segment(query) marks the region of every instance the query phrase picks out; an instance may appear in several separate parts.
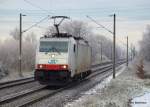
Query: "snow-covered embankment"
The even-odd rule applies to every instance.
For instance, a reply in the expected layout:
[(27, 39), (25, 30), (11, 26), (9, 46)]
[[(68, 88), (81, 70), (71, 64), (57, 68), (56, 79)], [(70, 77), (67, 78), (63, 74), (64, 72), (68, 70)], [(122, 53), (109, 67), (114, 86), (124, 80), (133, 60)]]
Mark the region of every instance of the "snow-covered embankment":
[(146, 99), (145, 102), (147, 103), (134, 103), (137, 101), (131, 99), (134, 98), (137, 96), (143, 95), (146, 92), (150, 92), (150, 79), (141, 79), (137, 77), (136, 72), (136, 65), (133, 63), (131, 63), (128, 68), (124, 68), (120, 71), (121, 73), (115, 78), (117, 79), (110, 79), (110, 77), (109, 77), (103, 82), (99, 84), (95, 87), (87, 92), (83, 93), (82, 97), (76, 100), (65, 105), (65, 107), (128, 107), (132, 106), (137, 107), (141, 107), (143, 106), (150, 107), (150, 105), (148, 106), (149, 102), (148, 103)]

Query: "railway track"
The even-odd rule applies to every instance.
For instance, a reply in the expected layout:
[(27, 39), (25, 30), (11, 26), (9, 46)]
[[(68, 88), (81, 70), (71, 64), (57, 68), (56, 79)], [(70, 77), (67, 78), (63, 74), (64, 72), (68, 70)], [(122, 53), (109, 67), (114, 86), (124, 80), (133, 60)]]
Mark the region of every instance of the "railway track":
[[(80, 84), (87, 80), (86, 79), (82, 79), (84, 80), (74, 82), (69, 84), (64, 87), (58, 89), (52, 90), (54, 89), (47, 89), (47, 87), (46, 86), (36, 87), (33, 88), (29, 90), (25, 90), (17, 93), (5, 96), (0, 98), (0, 105), (4, 105), (6, 107), (12, 105), (15, 107), (15, 106), (20, 107), (25, 107), (42, 100), (43, 99), (45, 99), (54, 95), (57, 93), (62, 91), (70, 87), (72, 87), (79, 84)], [(111, 62), (106, 62), (102, 64), (92, 65), (92, 74), (88, 77), (86, 78), (89, 79), (94, 77), (94, 76), (102, 74), (112, 69), (112, 65)], [(125, 62), (126, 61), (120, 61), (115, 65), (119, 65)]]
[[(34, 79), (34, 77), (30, 77), (28, 78), (20, 79), (11, 81), (5, 82), (0, 83), (0, 90), (6, 88), (12, 87), (24, 84), (36, 81)], [(105, 62), (98, 64), (94, 64), (93, 63), (92, 68), (100, 66), (104, 66), (105, 65), (113, 63), (110, 61), (109, 62)], [(107, 66), (106, 65), (106, 67), (107, 67)], [(103, 69), (103, 68), (102, 67), (102, 69)], [(99, 70), (100, 70), (100, 69), (99, 68)]]
[(32, 82), (36, 81), (34, 79), (34, 77), (30, 77), (28, 78), (20, 79), (6, 82), (0, 83), (0, 91), (2, 89), (11, 87), (20, 85)]

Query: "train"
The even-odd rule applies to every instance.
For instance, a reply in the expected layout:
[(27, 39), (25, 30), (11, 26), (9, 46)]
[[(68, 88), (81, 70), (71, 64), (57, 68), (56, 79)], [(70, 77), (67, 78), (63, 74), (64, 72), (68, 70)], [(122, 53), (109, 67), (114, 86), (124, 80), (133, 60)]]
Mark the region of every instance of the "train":
[[(35, 80), (39, 81), (40, 84), (53, 85), (64, 85), (64, 84), (74, 80), (77, 80), (82, 79), (88, 76), (91, 72), (91, 55), (92, 51), (90, 46), (88, 42), (81, 37), (79, 37), (73, 36), (67, 33), (60, 33), (58, 28), (64, 19), (69, 19), (69, 17), (65, 16), (53, 16), (50, 18), (54, 19), (54, 25), (56, 29), (57, 32), (52, 34), (53, 35), (41, 37), (38, 44), (36, 52), (35, 70), (34, 74)], [(59, 23), (55, 23), (57, 19), (61, 19)]]
[(60, 32), (59, 37), (57, 33), (52, 36), (54, 37), (43, 36), (45, 37), (40, 38), (39, 43), (37, 47), (36, 53), (35, 72), (34, 74), (35, 80), (39, 81), (40, 84), (53, 85), (62, 85), (70, 81), (75, 80), (82, 79), (88, 76), (91, 72), (91, 48), (88, 42), (82, 38), (80, 37), (75, 37), (66, 33), (61, 33)]

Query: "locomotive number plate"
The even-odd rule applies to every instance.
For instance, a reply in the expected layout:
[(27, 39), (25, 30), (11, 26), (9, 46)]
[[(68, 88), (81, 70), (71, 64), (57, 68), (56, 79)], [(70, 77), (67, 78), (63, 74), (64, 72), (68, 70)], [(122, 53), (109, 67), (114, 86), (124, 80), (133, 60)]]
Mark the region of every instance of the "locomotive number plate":
[(51, 64), (56, 64), (57, 62), (57, 60), (49, 60), (48, 63)]

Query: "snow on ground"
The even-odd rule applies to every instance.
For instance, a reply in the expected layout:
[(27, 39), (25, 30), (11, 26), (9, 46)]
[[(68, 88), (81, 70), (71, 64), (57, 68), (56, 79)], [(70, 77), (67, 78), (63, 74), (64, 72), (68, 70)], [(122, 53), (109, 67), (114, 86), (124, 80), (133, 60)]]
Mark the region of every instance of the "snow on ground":
[[(111, 79), (111, 77), (109, 77), (99, 84), (92, 89), (87, 92), (83, 93), (82, 97), (76, 100), (65, 105), (65, 107), (132, 107), (150, 107), (148, 100), (149, 102), (150, 101), (147, 96), (146, 94), (145, 97), (140, 99), (141, 101), (141, 102), (135, 97), (137, 96), (142, 96), (146, 93), (147, 94), (149, 94), (150, 90), (150, 79), (143, 79), (145, 80), (139, 79), (136, 75), (136, 68), (135, 70), (136, 65), (134, 61), (133, 63), (130, 64), (128, 68), (127, 67), (123, 68), (119, 71), (121, 73), (115, 78), (117, 79)], [(145, 99), (147, 100), (142, 100)]]
[(5, 77), (4, 76), (1, 80), (0, 78), (0, 83), (3, 82), (10, 81), (14, 80), (21, 79), (29, 77), (33, 77), (33, 72), (26, 72), (28, 71), (23, 72), (23, 77), (20, 77), (18, 72), (14, 72), (14, 71), (10, 73)]

